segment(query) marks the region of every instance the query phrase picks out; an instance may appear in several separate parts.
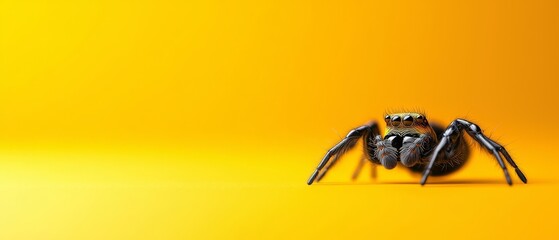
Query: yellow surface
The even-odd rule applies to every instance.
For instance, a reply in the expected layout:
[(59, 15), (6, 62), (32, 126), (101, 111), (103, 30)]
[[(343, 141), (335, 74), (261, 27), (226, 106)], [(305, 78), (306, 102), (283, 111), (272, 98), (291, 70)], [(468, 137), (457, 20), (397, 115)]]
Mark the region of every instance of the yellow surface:
[[(559, 177), (558, 120), (559, 7), (556, 1), (385, 1), (48, 1), (0, 1), (0, 239), (408, 239), (416, 237), (434, 239), (557, 239)], [(428, 119), (446, 124), (460, 116), (478, 123), (492, 137), (504, 144), (527, 175), (530, 184), (524, 185), (513, 175), (515, 186), (508, 187), (497, 164), (489, 155), (477, 152), (462, 171), (444, 178), (430, 178), (428, 186), (418, 186), (419, 177), (400, 168), (391, 171), (380, 169), (376, 180), (370, 180), (367, 166), (356, 183), (349, 180), (360, 153), (352, 150), (320, 184), (306, 186), (306, 180), (326, 150), (352, 128), (373, 119), (381, 119), (386, 110), (419, 109), (426, 112)]]

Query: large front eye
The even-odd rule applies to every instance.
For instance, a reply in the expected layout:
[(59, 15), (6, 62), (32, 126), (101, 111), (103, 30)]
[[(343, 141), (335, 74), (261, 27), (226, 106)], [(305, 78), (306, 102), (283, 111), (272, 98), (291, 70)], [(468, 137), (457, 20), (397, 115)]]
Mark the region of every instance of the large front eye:
[(385, 123), (388, 124), (390, 123), (391, 117), (390, 115), (386, 115), (385, 118)]
[(406, 126), (411, 126), (413, 124), (413, 120), (414, 121), (412, 116), (406, 115), (403, 119), (403, 124)]
[(392, 122), (391, 120), (392, 126), (396, 127), (400, 125), (401, 121), (401, 120), (400, 116), (396, 116), (392, 117)]

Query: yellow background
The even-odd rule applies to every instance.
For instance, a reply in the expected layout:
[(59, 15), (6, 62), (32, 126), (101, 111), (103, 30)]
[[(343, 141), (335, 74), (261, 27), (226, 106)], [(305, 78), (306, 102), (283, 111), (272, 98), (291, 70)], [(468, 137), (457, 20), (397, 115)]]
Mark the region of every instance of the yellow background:
[[(557, 1), (105, 1), (1, 1), (0, 13), (0, 239), (318, 239), (459, 238), (472, 239), (521, 238), (556, 239), (559, 213), (558, 143), (559, 9)], [(445, 178), (430, 178), (428, 186), (418, 186), (419, 177), (402, 170), (379, 170), (377, 181), (370, 180), (367, 167), (355, 183), (349, 179), (360, 153), (352, 150), (320, 184), (308, 186), (304, 183), (326, 150), (350, 130), (393, 109), (421, 109), (431, 120), (447, 124), (457, 117), (465, 117), (479, 124), (487, 133), (506, 146), (530, 181), (525, 186), (514, 176), (514, 187), (508, 187), (494, 158), (477, 150), (464, 170)]]

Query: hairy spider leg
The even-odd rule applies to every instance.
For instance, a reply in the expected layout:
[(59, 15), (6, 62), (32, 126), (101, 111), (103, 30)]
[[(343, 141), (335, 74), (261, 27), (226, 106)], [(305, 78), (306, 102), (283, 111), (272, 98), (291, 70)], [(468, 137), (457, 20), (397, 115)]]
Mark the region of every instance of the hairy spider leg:
[[(492, 143), (496, 143), (483, 134), (481, 128), (477, 125), (473, 123), (463, 119), (455, 119), (449, 126), (444, 133), (439, 143), (435, 149), (428, 165), (423, 174), (420, 184), (424, 185), (438, 156), (440, 152), (450, 141), (450, 136), (455, 133), (464, 130), (475, 140), (482, 146), (489, 151), (494, 155), (503, 171), (506, 180), (509, 185), (512, 185), (512, 181), (509, 174), (507, 169), (500, 155), (497, 147)], [(526, 177), (518, 169), (517, 173), (521, 179)]]
[[(358, 177), (366, 163), (369, 161), (367, 157), (364, 155), (362, 155), (362, 156), (352, 175), (351, 179), (355, 181)], [(376, 179), (377, 175), (377, 171), (376, 170), (377, 166), (375, 163), (371, 163), (370, 174), (370, 178), (372, 179)]]
[(321, 181), (322, 179), (326, 174), (330, 168), (334, 167), (337, 162), (342, 155), (347, 151), (351, 149), (356, 145), (357, 141), (356, 141), (350, 145), (349, 143), (347, 147), (346, 145), (346, 150), (343, 150), (333, 156), (331, 160), (325, 166), (322, 171), (320, 171), (316, 179), (317, 182)]
[[(356, 128), (350, 131), (343, 140), (342, 140), (328, 151), (314, 171), (311, 175), (307, 182), (308, 185), (310, 185), (317, 180), (318, 182), (319, 173), (321, 179), (327, 171), (330, 166), (326, 167), (332, 158), (333, 162), (337, 161), (343, 154), (355, 146), (357, 142), (360, 138), (367, 138), (371, 133), (376, 134), (380, 132), (378, 129), (378, 125), (375, 121), (370, 123)], [(324, 169), (324, 173), (320, 172)]]
[(367, 161), (367, 159), (365, 155), (362, 155), (361, 158), (352, 175), (352, 180), (356, 180), (358, 177), (363, 167)]
[(498, 151), (502, 154), (510, 165), (515, 168), (515, 171), (516, 173), (523, 183), (527, 183), (527, 179), (523, 173), (513, 160), (506, 150), (503, 146), (488, 138), (486, 138), (497, 150)]

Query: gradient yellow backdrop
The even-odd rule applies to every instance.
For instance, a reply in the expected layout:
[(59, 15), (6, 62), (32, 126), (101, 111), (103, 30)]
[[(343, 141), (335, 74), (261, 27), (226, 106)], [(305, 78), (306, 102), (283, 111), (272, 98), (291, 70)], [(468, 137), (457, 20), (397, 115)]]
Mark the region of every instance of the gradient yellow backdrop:
[[(469, 239), (522, 238), (555, 239), (559, 198), (558, 127), (559, 4), (553, 1), (115, 1), (0, 1), (0, 239), (317, 239), (460, 238)], [(478, 152), (463, 170), (446, 178), (430, 178), (430, 184), (420, 188), (418, 177), (401, 169), (379, 171), (378, 180), (370, 180), (367, 169), (355, 183), (349, 178), (360, 154), (354, 150), (319, 184), (306, 186), (305, 181), (327, 149), (352, 128), (373, 119), (381, 119), (386, 110), (421, 109), (432, 120), (445, 124), (461, 116), (478, 123), (487, 133), (506, 146), (530, 180), (525, 186), (514, 176), (515, 185), (508, 188), (495, 161), (489, 155)]]

